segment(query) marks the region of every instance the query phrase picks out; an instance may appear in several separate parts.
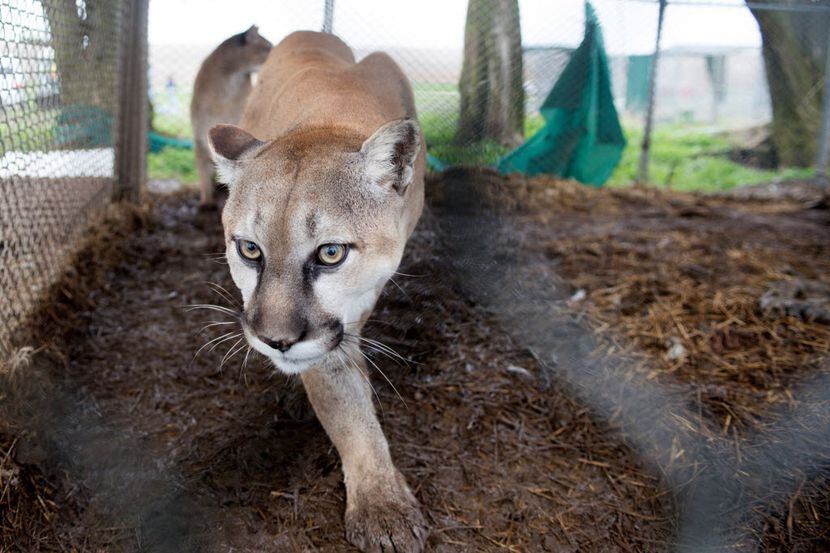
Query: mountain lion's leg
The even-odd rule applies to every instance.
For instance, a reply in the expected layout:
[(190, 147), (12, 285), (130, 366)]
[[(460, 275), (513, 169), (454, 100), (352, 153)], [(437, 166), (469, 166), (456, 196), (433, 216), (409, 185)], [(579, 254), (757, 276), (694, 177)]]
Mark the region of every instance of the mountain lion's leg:
[(323, 365), (304, 372), (301, 377), (311, 403), (317, 416), (341, 456), (347, 495), (345, 522), (347, 539), (363, 551), (378, 552), (416, 553), (422, 551), (429, 532), (416, 500), (399, 471), (393, 465), (387, 441), (376, 417), (366, 370), (359, 353), (352, 351), (350, 356), (353, 361), (339, 362), (338, 355), (346, 359), (343, 352), (334, 352)]

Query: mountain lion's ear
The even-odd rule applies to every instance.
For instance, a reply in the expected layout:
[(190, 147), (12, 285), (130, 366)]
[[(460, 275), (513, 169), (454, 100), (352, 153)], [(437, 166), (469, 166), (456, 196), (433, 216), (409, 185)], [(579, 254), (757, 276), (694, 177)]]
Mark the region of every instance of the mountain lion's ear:
[(222, 183), (231, 186), (235, 183), (246, 159), (250, 158), (250, 155), (264, 143), (237, 126), (224, 124), (220, 124), (211, 128), (208, 133), (208, 141), (211, 154), (217, 168), (217, 180)]
[(254, 42), (259, 36), (258, 29), (258, 25), (252, 25), (244, 34), (245, 42), (250, 44)]
[(365, 176), (369, 185), (388, 189), (392, 188), (401, 195), (413, 178), (414, 164), (421, 147), (420, 127), (414, 119), (406, 118), (389, 122), (380, 127), (374, 134), (363, 143), (360, 152), (363, 156)]

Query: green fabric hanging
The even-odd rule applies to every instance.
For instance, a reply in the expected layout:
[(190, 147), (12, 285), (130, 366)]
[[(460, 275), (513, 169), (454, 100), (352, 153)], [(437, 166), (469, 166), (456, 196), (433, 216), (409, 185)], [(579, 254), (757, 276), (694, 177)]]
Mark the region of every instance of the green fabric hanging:
[(608, 179), (619, 161), (626, 143), (614, 104), (607, 58), (597, 17), (591, 4), (585, 3), (585, 29), (583, 41), (573, 53), (569, 62), (540, 109), (547, 124), (521, 146), (502, 159), (497, 168), (504, 173), (518, 172), (529, 175), (546, 174), (573, 178), (585, 184), (600, 186)]

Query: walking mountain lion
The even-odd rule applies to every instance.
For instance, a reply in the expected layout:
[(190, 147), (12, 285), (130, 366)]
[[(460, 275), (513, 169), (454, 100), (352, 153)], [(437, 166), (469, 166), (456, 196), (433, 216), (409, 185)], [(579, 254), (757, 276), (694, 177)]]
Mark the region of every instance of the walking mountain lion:
[(203, 207), (213, 206), (214, 186), (213, 179), (214, 169), (207, 143), (207, 132), (213, 126), (220, 123), (238, 123), (241, 117), (243, 108), (252, 90), (252, 74), (257, 71), (267, 57), (272, 47), (269, 41), (260, 35), (256, 26), (252, 26), (246, 31), (233, 36), (222, 42), (203, 62), (197, 74), (190, 108), (196, 164), (200, 182), (200, 202)]
[(383, 288), (399, 264), (406, 244), (423, 208), (425, 153), (410, 83), (392, 59), (384, 53), (373, 53), (357, 64), (348, 45), (332, 35), (313, 32), (295, 32), (273, 48), (259, 75), (259, 80), (246, 105), (239, 126), (217, 125), (209, 130), (209, 144), (220, 180), (229, 186), (229, 197), (222, 214), (228, 265), (243, 298), (242, 328), (249, 344), (287, 374), (299, 374), (315, 413), (341, 455), (347, 496), (345, 519), (347, 540), (364, 551), (421, 552), (429, 531), (413, 493), (391, 459), (389, 447), (376, 416), (365, 365), (360, 349), (360, 333)]

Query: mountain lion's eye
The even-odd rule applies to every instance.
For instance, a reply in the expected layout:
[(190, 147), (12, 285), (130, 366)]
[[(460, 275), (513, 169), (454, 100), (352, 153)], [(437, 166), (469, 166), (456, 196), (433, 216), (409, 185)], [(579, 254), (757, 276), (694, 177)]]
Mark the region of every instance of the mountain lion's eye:
[(262, 256), (262, 252), (257, 244), (253, 242), (245, 240), (238, 240), (237, 243), (238, 250), (243, 259), (256, 262), (260, 260)]
[(332, 244), (324, 244), (318, 248), (317, 257), (320, 264), (331, 267), (342, 263), (348, 252), (348, 245), (340, 244), (330, 243)]

